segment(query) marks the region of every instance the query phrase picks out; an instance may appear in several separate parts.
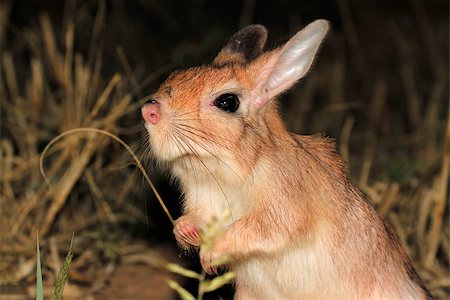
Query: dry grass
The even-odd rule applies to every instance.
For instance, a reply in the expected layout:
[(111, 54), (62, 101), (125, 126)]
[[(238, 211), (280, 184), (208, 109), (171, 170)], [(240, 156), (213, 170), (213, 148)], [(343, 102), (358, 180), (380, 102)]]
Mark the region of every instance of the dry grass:
[[(13, 24), (8, 24), (9, 1), (1, 1), (0, 6), (1, 77), (0, 82), (2, 136), (0, 146), (1, 155), (0, 286), (34, 286), (36, 229), (40, 229), (42, 258), (47, 266), (43, 271), (45, 284), (51, 285), (58, 271), (70, 237), (75, 232), (74, 256), (65, 295), (85, 298), (103, 288), (118, 262), (138, 261), (155, 267), (163, 261), (142, 241), (132, 241), (119, 230), (117, 223), (146, 219), (129, 201), (137, 184), (134, 179), (134, 170), (122, 167), (129, 162), (122, 148), (101, 135), (93, 133), (66, 136), (52, 147), (44, 164), (53, 187), (48, 187), (39, 172), (39, 156), (46, 144), (61, 132), (80, 127), (95, 127), (120, 136), (122, 118), (135, 112), (139, 101), (131, 102), (133, 93), (139, 96), (150, 77), (139, 76), (120, 48), (116, 53), (126, 72), (105, 76), (102, 70), (102, 34), (105, 15), (104, 2), (99, 3), (87, 56), (77, 53), (74, 46), (77, 24), (73, 18), (65, 18), (61, 37), (54, 29), (48, 15), (39, 16), (39, 28), (16, 32)], [(394, 227), (426, 284), (438, 299), (448, 299), (450, 292), (449, 262), (450, 242), (448, 203), (450, 123), (449, 117), (447, 62), (438, 51), (441, 46), (420, 3), (412, 2), (420, 36), (428, 47), (418, 56), (414, 49), (417, 40), (406, 34), (397, 23), (386, 24), (389, 39), (398, 50), (399, 70), (394, 66), (383, 74), (370, 69), (370, 53), (358, 32), (347, 2), (342, 1), (340, 7), (344, 31), (332, 33), (327, 42), (337, 55), (329, 56), (325, 64), (318, 64), (307, 80), (286, 99), (288, 111), (286, 116), (289, 127), (298, 132), (326, 130), (338, 138), (339, 149), (349, 166), (349, 172), (369, 199)], [(5, 29), (24, 42), (29, 53), (29, 62), (7, 46)], [(398, 96), (408, 111), (400, 117), (388, 103)], [(425, 85), (420, 83), (424, 75), (419, 70), (426, 64), (431, 71)], [(345, 62), (343, 41), (347, 41), (353, 55)], [(399, 82), (390, 80), (389, 73), (399, 72)], [(326, 102), (317, 104), (317, 95), (325, 95)], [(409, 130), (400, 130), (404, 125), (408, 124)], [(349, 93), (357, 87), (359, 94)], [(357, 72), (358, 81), (350, 75)], [(302, 99), (300, 104), (292, 99)], [(358, 66), (350, 70), (349, 65)]]
[[(58, 133), (78, 127), (93, 127), (119, 134), (119, 119), (134, 109), (130, 104), (132, 96), (125, 92), (129, 89), (119, 73), (105, 79), (101, 75), (102, 52), (99, 41), (104, 9), (100, 7), (93, 32), (89, 56), (86, 61), (81, 54), (74, 52), (74, 20), (67, 20), (65, 34), (61, 41), (55, 37), (55, 32), (48, 16), (43, 14), (40, 18), (40, 28), (22, 33), (32, 54), (25, 82), (18, 79), (16, 66), (24, 62), (14, 62), (13, 54), (8, 48), (2, 49), (2, 62), (1, 99), (3, 137), (1, 143), (1, 198), (2, 216), (0, 220), (2, 261), (0, 279), (2, 286), (33, 281), (35, 258), (32, 247), (36, 238), (35, 231), (39, 228), (43, 249), (43, 260), (51, 267), (42, 271), (49, 285), (60, 266), (60, 255), (67, 250), (67, 239), (73, 231), (78, 234), (88, 228), (94, 235), (99, 225), (114, 223), (130, 218), (130, 210), (125, 199), (133, 187), (131, 180), (119, 181), (123, 183), (114, 190), (106, 189), (105, 185), (113, 186), (123, 175), (130, 176), (130, 170), (117, 170), (124, 161), (118, 148), (111, 145), (108, 139), (96, 133), (81, 134), (68, 136), (61, 142), (54, 145), (46, 159), (47, 175), (53, 185), (49, 188), (39, 173), (39, 158), (44, 145)], [(70, 277), (79, 282), (91, 284), (87, 292), (97, 290), (104, 284), (116, 262), (110, 259), (106, 264), (100, 263), (109, 249), (102, 247), (82, 248), (83, 244), (102, 239), (105, 233), (99, 232), (99, 237), (77, 237), (75, 257)], [(65, 294), (86, 294), (79, 288), (69, 285)], [(5, 13), (7, 2), (2, 2), (1, 12)], [(107, 200), (113, 198), (114, 202)]]

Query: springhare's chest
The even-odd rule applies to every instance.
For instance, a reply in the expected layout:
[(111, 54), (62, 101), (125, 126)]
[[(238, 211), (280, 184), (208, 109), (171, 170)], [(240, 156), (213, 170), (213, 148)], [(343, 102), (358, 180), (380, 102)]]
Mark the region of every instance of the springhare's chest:
[(228, 218), (225, 223), (230, 223), (244, 215), (248, 211), (250, 202), (252, 197), (248, 185), (240, 176), (233, 166), (222, 160), (217, 160), (213, 161), (203, 160), (201, 161), (191, 161), (185, 165), (175, 165), (172, 170), (175, 176), (180, 180), (182, 191), (184, 196), (183, 205), (186, 211), (194, 212), (202, 218), (205, 223), (207, 223), (214, 219), (219, 219)]

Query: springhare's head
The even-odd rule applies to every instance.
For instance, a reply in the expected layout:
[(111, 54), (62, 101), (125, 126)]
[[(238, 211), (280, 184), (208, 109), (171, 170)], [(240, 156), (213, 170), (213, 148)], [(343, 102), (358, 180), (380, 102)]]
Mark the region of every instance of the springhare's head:
[(262, 25), (253, 25), (246, 27), (234, 35), (222, 49), (211, 64), (191, 68), (174, 72), (167, 79), (142, 107), (141, 111), (149, 137), (150, 145), (157, 160), (169, 162), (186, 159), (206, 159), (211, 158), (232, 160), (243, 164), (252, 160), (255, 153), (273, 133), (268, 123), (276, 121), (279, 117), (276, 107), (272, 99), (292, 86), (306, 74), (312, 63), (318, 48), (328, 29), (328, 23), (323, 20), (316, 20), (295, 35), (284, 45), (271, 51), (263, 52), (267, 32)]

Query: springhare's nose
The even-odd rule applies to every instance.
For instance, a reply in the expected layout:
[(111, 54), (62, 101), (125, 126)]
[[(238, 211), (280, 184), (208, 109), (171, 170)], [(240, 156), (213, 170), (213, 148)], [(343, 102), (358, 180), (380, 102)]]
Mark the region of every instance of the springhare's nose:
[(159, 122), (160, 118), (160, 105), (158, 101), (153, 99), (148, 99), (144, 104), (141, 109), (141, 113), (146, 123), (149, 123), (155, 125)]

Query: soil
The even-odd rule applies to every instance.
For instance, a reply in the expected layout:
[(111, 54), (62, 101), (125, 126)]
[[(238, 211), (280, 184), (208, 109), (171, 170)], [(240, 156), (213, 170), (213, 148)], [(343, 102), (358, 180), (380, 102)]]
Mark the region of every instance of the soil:
[[(99, 299), (118, 300), (138, 300), (179, 299), (176, 292), (170, 288), (166, 281), (171, 279), (184, 286), (185, 282), (184, 278), (167, 272), (161, 269), (152, 267), (147, 264), (132, 262), (124, 262), (117, 265), (107, 281), (106, 285), (97, 293), (86, 295), (86, 291), (79, 286), (74, 285), (69, 282), (65, 287), (63, 299), (76, 299), (95, 300)], [(0, 288), (0, 300), (30, 300), (35, 299), (36, 290), (34, 280), (23, 285), (13, 286), (8, 286)], [(180, 260), (176, 251), (170, 247), (165, 246), (150, 249), (162, 256), (166, 261), (181, 264), (183, 260)], [(52, 285), (44, 281), (44, 299), (49, 299)], [(80, 297), (75, 295), (84, 295)]]
[[(100, 293), (93, 295), (93, 299), (124, 300), (142, 300), (165, 299), (178, 299), (176, 292), (169, 287), (166, 280), (171, 279), (183, 286), (184, 280), (182, 277), (171, 274), (161, 269), (154, 268), (144, 264), (138, 264), (130, 262), (128, 263), (123, 263), (117, 266), (111, 278), (108, 283)], [(176, 248), (165, 246), (158, 246), (152, 249), (166, 261), (181, 264)]]
[(166, 273), (158, 271), (143, 265), (120, 265), (117, 268), (109, 284), (99, 295), (95, 295), (95, 299), (101, 299), (120, 300), (131, 299), (135, 300), (162, 299), (176, 299), (176, 296), (173, 290), (167, 285), (166, 280), (171, 276)]

